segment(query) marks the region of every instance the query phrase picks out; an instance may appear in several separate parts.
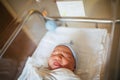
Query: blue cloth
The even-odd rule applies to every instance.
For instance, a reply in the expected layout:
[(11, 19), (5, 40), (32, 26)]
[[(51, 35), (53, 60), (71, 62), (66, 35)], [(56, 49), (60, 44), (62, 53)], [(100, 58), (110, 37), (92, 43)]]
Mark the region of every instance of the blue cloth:
[(55, 21), (49, 20), (47, 21), (46, 21), (45, 25), (47, 30), (50, 31), (54, 31), (57, 27), (57, 25)]

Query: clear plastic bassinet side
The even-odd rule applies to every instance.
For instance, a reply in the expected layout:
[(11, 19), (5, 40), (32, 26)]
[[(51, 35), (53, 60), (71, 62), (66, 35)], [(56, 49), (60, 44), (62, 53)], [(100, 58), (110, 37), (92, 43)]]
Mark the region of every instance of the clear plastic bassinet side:
[[(43, 28), (43, 30), (44, 31), (39, 32), (41, 29), (42, 31), (42, 27), (40, 30), (39, 26), (40, 24), (33, 19), (39, 18), (37, 20), (40, 18), (42, 17), (40, 17), (38, 18), (39, 13), (40, 15), (41, 13), (39, 11), (35, 10), (30, 10), (30, 13), (34, 13), (36, 14), (37, 13), (38, 15), (35, 15), (34, 14), (30, 15), (29, 19), (26, 21), (25, 22), (25, 27), (22, 28), (33, 42), (36, 44), (38, 44), (40, 42), (40, 38), (41, 40), (43, 35), (44, 37), (44, 34), (43, 33), (47, 31), (46, 30), (44, 24), (44, 19), (47, 20), (53, 20), (57, 22), (57, 21), (59, 22), (63, 21), (61, 22), (80, 22), (89, 23), (93, 23), (97, 24), (95, 23), (99, 24), (97, 23), (102, 24), (111, 24), (112, 22), (112, 20), (104, 20), (100, 19), (86, 18), (70, 18), (72, 17), (68, 18), (64, 18), (54, 17), (56, 18), (52, 17), (47, 17), (47, 16), (43, 18), (43, 22), (41, 21), (44, 27)], [(82, 72), (82, 69), (81, 71), (78, 72), (81, 72), (81, 73), (79, 73), (83, 75), (79, 77), (82, 77), (84, 79), (89, 79), (87, 80), (91, 79), (96, 80), (100, 80), (101, 74), (101, 66), (102, 68), (101, 63), (103, 62), (104, 64), (104, 61), (100, 60), (101, 56), (99, 53), (99, 56), (95, 56), (94, 54), (95, 57), (93, 59), (93, 61), (95, 61), (94, 59), (96, 59), (96, 60), (95, 65), (93, 65), (94, 67), (93, 68), (89, 68)], [(37, 36), (34, 36), (36, 33), (37, 32), (38, 33), (36, 34), (42, 34), (40, 33), (43, 32), (42, 35), (42, 36), (40, 36), (38, 35), (38, 38)], [(86, 56), (86, 58), (90, 55), (86, 55), (84, 54), (80, 56), (84, 56), (84, 59)], [(39, 29), (38, 32), (36, 30), (37, 29), (38, 29), (39, 27)], [(34, 29), (35, 27), (35, 32), (34, 33)], [(88, 71), (92, 70), (91, 71), (91, 72)], [(92, 75), (89, 74), (92, 73)], [(86, 61), (85, 58), (84, 60)], [(32, 23), (33, 21), (33, 25)], [(105, 56), (104, 54), (103, 56)], [(30, 30), (31, 29), (33, 30)], [(92, 57), (91, 58), (92, 60)], [(96, 69), (93, 69), (94, 68)], [(87, 76), (88, 75), (90, 76)]]
[[(57, 21), (60, 22), (65, 22), (63, 21), (68, 22), (78, 22), (91, 23), (104, 24), (111, 24), (112, 22), (112, 20), (104, 20), (100, 19), (86, 18), (70, 18), (72, 17), (68, 18), (65, 18), (61, 17), (63, 18), (59, 17), (50, 17), (46, 16), (45, 19), (48, 20), (53, 20), (57, 22)], [(86, 79), (89, 79), (87, 80), (91, 79), (91, 78), (96, 80), (96, 79), (100, 80), (101, 78), (101, 73), (102, 75), (101, 71), (101, 67), (105, 67), (103, 66), (105, 65), (101, 66), (102, 60), (100, 60), (100, 58), (106, 57), (105, 56), (106, 54), (107, 56), (107, 52), (105, 55), (103, 53), (102, 55), (98, 54), (100, 55), (96, 57), (99, 57), (99, 60), (97, 58), (96, 61), (99, 62), (95, 64), (97, 65), (93, 67), (96, 68), (100, 68), (95, 70), (98, 70), (95, 72), (93, 72), (92, 68), (90, 69), (92, 70), (91, 73), (92, 71), (94, 75), (95, 76), (90, 77), (86, 77)], [(87, 74), (82, 75), (85, 77), (85, 75), (89, 75)], [(104, 60), (103, 63), (105, 63)], [(88, 56), (87, 54), (86, 56)], [(87, 70), (89, 70), (88, 68)], [(86, 73), (88, 73), (87, 71)], [(85, 56), (85, 55), (84, 54), (84, 56)], [(104, 57), (101, 57), (102, 56)], [(89, 72), (89, 74), (90, 74), (90, 73)]]
[[(2, 52), (2, 53), (1, 57), (4, 58), (9, 58), (15, 60), (17, 62), (18, 68), (17, 66), (18, 71), (16, 75), (14, 76), (18, 75), (16, 76), (18, 77), (22, 71), (23, 68), (25, 64), (28, 57), (32, 55), (37, 46), (41, 39), (44, 35), (46, 32), (45, 25), (44, 27), (45, 23), (44, 25), (45, 21), (44, 18), (43, 18), (41, 13), (38, 11), (37, 11), (32, 10), (28, 11), (27, 15), (26, 15), (22, 18), (24, 19), (20, 21), (20, 23), (15, 30), (11, 36), (6, 43), (6, 44), (3, 49)], [(36, 24), (33, 24), (34, 23)], [(39, 31), (36, 31), (37, 30)]]

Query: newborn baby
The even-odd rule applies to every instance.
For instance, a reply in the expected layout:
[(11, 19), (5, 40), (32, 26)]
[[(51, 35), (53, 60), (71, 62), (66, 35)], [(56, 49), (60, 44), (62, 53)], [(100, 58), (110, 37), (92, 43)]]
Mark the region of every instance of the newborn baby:
[(76, 55), (71, 46), (66, 44), (62, 45), (59, 45), (55, 47), (51, 54), (50, 58), (48, 60), (48, 68), (44, 67), (42, 67), (42, 66), (38, 68), (34, 67), (34, 66), (31, 61), (33, 59), (30, 59), (30, 63), (29, 61), (27, 66), (27, 63), (22, 74), (19, 78), (18, 80), (27, 80), (25, 79), (30, 80), (80, 80), (80, 78), (76, 75), (75, 75), (73, 71), (75, 70), (76, 66)]
[(74, 70), (76, 66), (76, 58), (75, 53), (71, 47), (70, 45), (59, 45), (55, 47), (48, 61), (49, 68), (52, 70), (60, 68), (66, 68), (72, 71), (74, 71)]

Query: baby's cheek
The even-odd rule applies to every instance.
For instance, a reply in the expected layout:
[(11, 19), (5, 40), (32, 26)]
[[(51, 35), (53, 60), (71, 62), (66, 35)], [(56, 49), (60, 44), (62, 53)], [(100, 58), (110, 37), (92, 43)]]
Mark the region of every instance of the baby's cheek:
[(69, 66), (69, 61), (65, 59), (62, 59), (62, 62), (63, 66)]
[(48, 62), (49, 62), (50, 65), (52, 63), (54, 58), (52, 57), (50, 57)]

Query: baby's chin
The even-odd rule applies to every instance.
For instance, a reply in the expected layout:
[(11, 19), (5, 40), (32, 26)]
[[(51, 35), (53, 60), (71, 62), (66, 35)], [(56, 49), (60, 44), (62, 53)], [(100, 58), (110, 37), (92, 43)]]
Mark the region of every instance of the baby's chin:
[(54, 70), (55, 69), (62, 68), (62, 66), (61, 65), (54, 62), (53, 64), (49, 64), (48, 67), (49, 65), (49, 69)]
[(55, 66), (51, 66), (53, 67), (49, 66), (49, 69), (52, 70), (53, 70), (61, 68), (62, 67)]
[(49, 67), (52, 69), (50, 70), (59, 69), (57, 68), (62, 68), (62, 66), (53, 65)]

